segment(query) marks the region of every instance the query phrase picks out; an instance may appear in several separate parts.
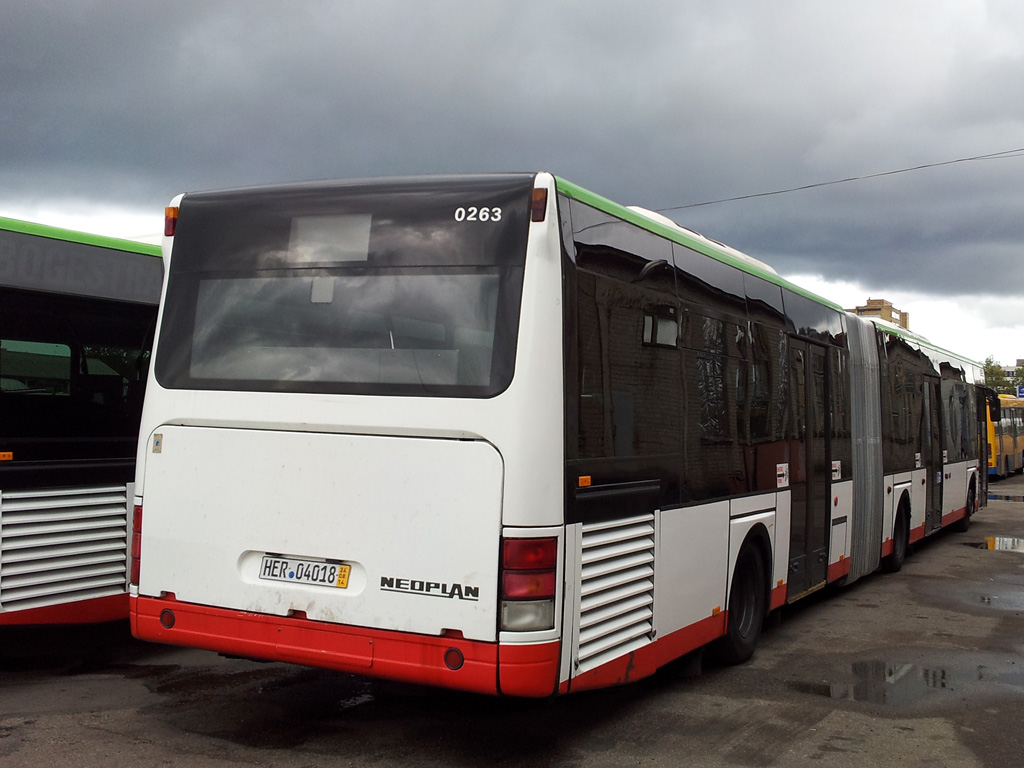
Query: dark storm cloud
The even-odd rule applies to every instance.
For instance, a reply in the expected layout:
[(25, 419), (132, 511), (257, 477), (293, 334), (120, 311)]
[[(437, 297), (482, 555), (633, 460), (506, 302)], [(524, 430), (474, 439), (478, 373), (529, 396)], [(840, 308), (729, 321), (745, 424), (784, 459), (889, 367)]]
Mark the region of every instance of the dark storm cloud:
[[(1024, 16), (1014, 2), (932, 2), (925, 17), (916, 2), (677, 2), (624, 3), (599, 0), (554, 3), (404, 2), (81, 2), (59, 1), (0, 5), (0, 202), (82, 199), (157, 211), (176, 193), (188, 190), (299, 179), (461, 171), (550, 170), (620, 202), (665, 208), (1024, 146)], [(959, 165), (780, 196), (670, 212), (679, 222), (740, 248), (788, 273), (812, 273), (940, 294), (984, 293), (1007, 264), (1016, 263), (1024, 232), (1019, 179), (1024, 158)], [(1001, 285), (1024, 293), (1021, 278), (1006, 274)]]

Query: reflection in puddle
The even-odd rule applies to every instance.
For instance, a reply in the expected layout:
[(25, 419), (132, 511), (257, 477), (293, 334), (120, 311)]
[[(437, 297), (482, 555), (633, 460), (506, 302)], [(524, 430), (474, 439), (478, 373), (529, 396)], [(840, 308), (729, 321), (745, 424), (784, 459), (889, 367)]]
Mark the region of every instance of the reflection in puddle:
[[(894, 664), (873, 660), (852, 663), (850, 670), (851, 682), (829, 683), (829, 694), (831, 698), (890, 705), (903, 705), (911, 703), (930, 691), (953, 690), (955, 683), (945, 668), (923, 668), (913, 664)], [(980, 667), (977, 671), (977, 679), (983, 679)]]
[(1013, 689), (1024, 689), (1024, 676), (1017, 670), (1002, 670), (981, 664), (958, 667), (938, 666), (922, 666), (910, 663), (895, 663), (876, 660), (854, 662), (837, 673), (834, 680), (816, 684), (797, 683), (794, 687), (804, 692), (822, 695), (835, 699), (898, 707), (911, 706), (926, 697), (941, 697), (947, 693), (962, 695), (968, 689), (982, 682), (988, 690), (993, 685), (1009, 686)]
[(982, 542), (973, 543), (970, 545), (981, 549), (1007, 551), (1024, 552), (1024, 539), (1012, 537), (997, 536), (995, 537), (985, 537)]

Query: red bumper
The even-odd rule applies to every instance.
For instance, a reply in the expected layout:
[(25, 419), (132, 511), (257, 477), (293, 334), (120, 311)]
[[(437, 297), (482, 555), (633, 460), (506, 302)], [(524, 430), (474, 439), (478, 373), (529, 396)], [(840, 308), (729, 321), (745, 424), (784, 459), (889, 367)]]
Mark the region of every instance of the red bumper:
[(501, 645), (452, 637), (436, 637), (340, 625), (296, 617), (279, 617), (184, 603), (175, 599), (131, 598), (131, 622), (133, 635), (144, 640), (205, 649), (248, 658), (295, 663), (339, 670), (356, 674), (495, 695), (500, 694), (533, 697), (548, 696), (555, 692), (558, 674), (560, 646), (558, 642), (529, 645)]

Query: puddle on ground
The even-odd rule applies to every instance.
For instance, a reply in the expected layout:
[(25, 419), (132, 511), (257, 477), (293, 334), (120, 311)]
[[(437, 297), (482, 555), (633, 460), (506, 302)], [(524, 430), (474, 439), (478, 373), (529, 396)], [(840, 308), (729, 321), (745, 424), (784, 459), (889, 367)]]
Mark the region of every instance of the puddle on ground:
[(986, 537), (980, 542), (973, 542), (968, 545), (980, 549), (992, 550), (1020, 552), (1024, 553), (1024, 540), (1023, 538), (997, 536), (995, 537)]
[(983, 664), (960, 666), (935, 666), (869, 660), (855, 662), (838, 671), (833, 680), (816, 683), (798, 683), (793, 686), (803, 692), (818, 694), (834, 699), (897, 707), (907, 707), (929, 700), (937, 701), (951, 694), (961, 696), (971, 689), (983, 683), (988, 688), (994, 684), (1009, 687), (1017, 693), (1024, 693), (1024, 671), (1009, 669), (1002, 671)]
[(995, 494), (991, 493), (988, 496), (988, 500), (995, 501), (1024, 502), (1024, 495)]

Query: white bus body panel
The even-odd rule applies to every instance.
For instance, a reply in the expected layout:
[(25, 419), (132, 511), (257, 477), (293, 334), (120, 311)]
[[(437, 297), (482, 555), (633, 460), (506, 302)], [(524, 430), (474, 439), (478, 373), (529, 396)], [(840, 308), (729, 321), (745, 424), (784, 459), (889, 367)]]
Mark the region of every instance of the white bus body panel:
[[(773, 551), (777, 547), (778, 506), (784, 503), (788, 513), (789, 491), (658, 511), (650, 515), (566, 526), (566, 600), (563, 616), (564, 636), (561, 681), (590, 671), (721, 614), (726, 609), (731, 578), (740, 548), (754, 527), (764, 527)], [(785, 574), (785, 560), (779, 569), (778, 552), (768, 552), (773, 575)]]
[[(172, 592), (180, 601), (281, 616), (302, 612), (310, 619), (391, 630), (437, 635), (445, 628), (459, 628), (468, 640), (495, 640), (503, 466), (500, 454), (487, 442), (200, 427), (162, 426), (159, 453), (150, 445), (146, 461), (140, 593), (153, 596)], [(347, 589), (262, 580), (259, 575), (262, 556), (268, 552), (291, 558), (340, 560), (353, 566)]]
[[(911, 474), (910, 492), (911, 496), (911, 516), (910, 527), (911, 531), (925, 526), (927, 503), (927, 483), (929, 470), (925, 468), (917, 468)], [(941, 469), (935, 468), (934, 472), (941, 473)], [(897, 497), (897, 504), (900, 497)], [(939, 486), (941, 490), (941, 481)]]
[(788, 584), (789, 572), (789, 549), (792, 523), (791, 498), (791, 492), (788, 488), (776, 493), (776, 529), (774, 543), (774, 556), (771, 589), (778, 589)]
[(848, 481), (834, 482), (831, 487), (832, 496), (830, 529), (829, 566), (836, 565), (852, 556), (851, 546), (852, 522), (854, 513), (853, 506), (853, 480)]
[[(901, 500), (904, 495), (908, 495), (911, 511), (910, 529), (914, 527), (914, 509), (919, 510), (920, 524), (924, 523), (925, 488), (922, 482), (925, 476), (925, 470), (915, 470), (913, 475), (910, 471), (884, 477), (883, 483), (887, 489), (892, 489), (887, 494), (884, 507), (883, 532), (883, 542), (893, 539), (896, 518)], [(921, 477), (916, 477), (919, 472)]]
[(953, 463), (945, 466), (942, 513), (944, 517), (963, 509), (966, 504), (968, 486), (972, 468), (976, 467), (976, 463), (966, 462)]
[(729, 501), (723, 501), (710, 504), (663, 511), (660, 516), (660, 537), (655, 585), (655, 625), (658, 637), (662, 637), (706, 618), (724, 609), (731, 559), (728, 555), (730, 534)]

